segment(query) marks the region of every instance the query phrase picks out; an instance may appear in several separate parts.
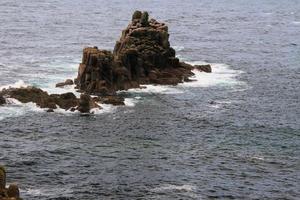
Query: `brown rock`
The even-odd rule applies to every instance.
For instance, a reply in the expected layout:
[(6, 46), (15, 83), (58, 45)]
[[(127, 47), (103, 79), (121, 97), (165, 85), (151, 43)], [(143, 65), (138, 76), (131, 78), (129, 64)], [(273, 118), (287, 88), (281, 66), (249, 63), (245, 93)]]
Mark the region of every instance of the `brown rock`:
[[(154, 19), (149, 20), (149, 15), (147, 12), (135, 11), (132, 17), (132, 21), (122, 33), (120, 38), (116, 43), (113, 52), (111, 52), (90, 47), (83, 50), (83, 58), (78, 70), (78, 76), (76, 79), (76, 84), (78, 89), (89, 94), (104, 96), (113, 95), (119, 90), (126, 90), (132, 88), (137, 88), (142, 84), (170, 84), (175, 85), (184, 81), (189, 81), (188, 77), (193, 75), (192, 71), (195, 67), (181, 61), (175, 57), (176, 53), (174, 49), (170, 47), (168, 28), (166, 24), (158, 22)], [(211, 71), (208, 66), (199, 68), (206, 72)]]
[(12, 88), (5, 90), (3, 90), (0, 94), (6, 95), (12, 98), (14, 98), (18, 100), (23, 103), (26, 103), (31, 102), (36, 103), (39, 107), (44, 108), (48, 108), (47, 112), (51, 112), (58, 107), (57, 106), (57, 105), (61, 108), (68, 110), (73, 107), (77, 107), (79, 103), (79, 100), (74, 94), (70, 92), (62, 94), (52, 94), (50, 95), (46, 92), (38, 88), (32, 87), (28, 87), (26, 88)]
[(137, 10), (138, 11), (135, 11), (132, 17), (132, 21), (136, 20), (140, 20), (142, 16), (142, 12)]
[(212, 71), (211, 65), (207, 64), (208, 65), (197, 65), (193, 66), (196, 67), (194, 68), (200, 71), (206, 72), (207, 73), (211, 73)]
[(3, 189), (1, 190), (5, 189), (6, 185), (6, 171), (4, 167), (0, 165), (0, 190)]
[(5, 95), (7, 95), (12, 98), (14, 98), (18, 100), (23, 103), (33, 102), (38, 103), (39, 103), (43, 100), (42, 99), (49, 97), (48, 93), (38, 88), (34, 87), (28, 87), (26, 88), (12, 88), (5, 90), (4, 89), (1, 93)]
[(59, 83), (56, 84), (56, 87), (63, 87), (67, 85), (73, 85), (74, 84), (73, 80), (69, 79), (68, 78), (65, 82)]
[(20, 196), (20, 194), (18, 186), (16, 184), (13, 184), (9, 185), (9, 186), (7, 190), (7, 194), (9, 198), (10, 197), (19, 198)]
[(78, 110), (83, 113), (89, 113), (90, 109), (90, 96), (86, 94), (81, 94), (79, 104)]
[(69, 92), (67, 93), (66, 93), (58, 95), (57, 94), (51, 95), (50, 96), (55, 104), (56, 104), (61, 108), (66, 109), (64, 110), (69, 110), (70, 108), (75, 107), (78, 105), (79, 101), (73, 93)]
[(81, 94), (79, 102), (78, 110), (82, 113), (90, 113), (90, 110), (94, 108), (100, 108), (100, 106), (98, 106), (92, 98), (87, 94)]
[(101, 98), (101, 102), (105, 104), (111, 104), (116, 106), (125, 105), (124, 100), (124, 98), (114, 95), (116, 96), (108, 96)]

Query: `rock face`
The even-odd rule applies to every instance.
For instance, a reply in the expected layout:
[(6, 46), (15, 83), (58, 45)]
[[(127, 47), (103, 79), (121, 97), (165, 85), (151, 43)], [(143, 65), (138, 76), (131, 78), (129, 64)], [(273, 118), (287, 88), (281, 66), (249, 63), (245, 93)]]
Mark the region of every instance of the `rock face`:
[(83, 55), (82, 62), (79, 67), (77, 80), (75, 81), (77, 88), (90, 94), (102, 95), (113, 94), (118, 90), (126, 90), (130, 88), (138, 87), (142, 84), (162, 84), (175, 85), (189, 79), (187, 78), (194, 74), (190, 71), (195, 67), (179, 61), (174, 50), (170, 45), (169, 40), (168, 26), (153, 19), (149, 19), (149, 14), (146, 12), (135, 11), (132, 17), (132, 21), (125, 30), (123, 30), (119, 41), (117, 41), (113, 52), (104, 50), (100, 50), (96, 47), (88, 47), (83, 50)]
[(20, 197), (19, 190), (18, 186), (14, 184), (9, 185), (8, 189), (7, 187), (6, 189), (6, 171), (4, 167), (2, 166), (0, 166), (0, 200), (23, 200)]
[[(28, 87), (24, 88), (15, 88), (5, 89), (1, 91), (0, 92), (0, 96), (5, 96), (11, 98), (17, 99), (19, 101), (23, 103), (27, 103), (32, 102), (36, 103), (39, 107), (44, 108), (49, 108), (47, 112), (50, 112), (59, 107), (63, 109), (68, 110), (74, 111), (77, 110), (81, 111), (81, 109), (77, 109), (81, 104), (81, 99), (78, 99), (74, 94), (70, 92), (62, 94), (52, 94), (50, 95), (46, 92), (38, 88), (34, 87)], [(89, 100), (92, 102), (89, 102), (88, 107), (85, 108), (84, 111), (86, 113), (90, 111), (90, 109), (97, 107), (97, 106), (96, 102), (92, 99)]]

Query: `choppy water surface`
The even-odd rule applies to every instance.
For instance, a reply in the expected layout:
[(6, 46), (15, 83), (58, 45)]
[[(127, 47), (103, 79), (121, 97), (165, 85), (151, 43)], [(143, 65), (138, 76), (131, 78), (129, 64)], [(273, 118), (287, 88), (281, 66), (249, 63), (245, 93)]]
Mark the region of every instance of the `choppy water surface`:
[(112, 49), (121, 32), (130, 20), (131, 14), (135, 9), (148, 10), (151, 15), (170, 24), (171, 43), (177, 50), (178, 57), (189, 62), (204, 62), (213, 63), (213, 74), (196, 74), (196, 82), (183, 84), (175, 87), (148, 86), (146, 90), (131, 90), (122, 94), (127, 98), (125, 107), (108, 107), (94, 115), (85, 117), (61, 111), (49, 114), (31, 104), (13, 104), (0, 108), (0, 163), (8, 167), (9, 182), (19, 182), (23, 199), (215, 199), (299, 199), (300, 111), (299, 99), (300, 71), (300, 2), (296, 0), (262, 1), (241, 1), (181, 0), (161, 1), (115, 0), (111, 1), (37, 0), (20, 1), (0, 0), (0, 85), (35, 85), (52, 92), (59, 92), (54, 87), (55, 83), (75, 76), (84, 45)]

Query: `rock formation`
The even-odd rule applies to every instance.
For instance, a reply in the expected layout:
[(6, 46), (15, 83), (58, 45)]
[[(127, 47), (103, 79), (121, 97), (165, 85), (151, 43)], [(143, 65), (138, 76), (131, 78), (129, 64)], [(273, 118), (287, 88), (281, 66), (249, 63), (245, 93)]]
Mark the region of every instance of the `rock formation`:
[(169, 39), (168, 27), (163, 23), (158, 22), (154, 19), (149, 20), (149, 14), (146, 12), (135, 11), (132, 17), (132, 21), (122, 33), (120, 40), (116, 42), (113, 52), (98, 49), (97, 47), (88, 47), (83, 50), (83, 55), (82, 62), (79, 67), (78, 76), (75, 81), (77, 87), (80, 91), (84, 91), (90, 94), (101, 95), (114, 94), (118, 90), (125, 90), (138, 87), (142, 84), (162, 84), (175, 85), (189, 79), (193, 74), (190, 70), (195, 69), (199, 69), (205, 72), (211, 72), (209, 65), (204, 68), (200, 66), (192, 66), (186, 63), (180, 62), (176, 55), (175, 50), (170, 46)]
[[(23, 103), (27, 103), (31, 102), (36, 103), (39, 107), (44, 108), (49, 108), (48, 112), (50, 112), (54, 109), (58, 108), (59, 107), (66, 110), (70, 110), (73, 111), (77, 110), (81, 110), (77, 108), (80, 106), (81, 99), (78, 99), (74, 94), (70, 92), (62, 94), (52, 94), (50, 95), (46, 92), (38, 88), (34, 87), (28, 87), (24, 88), (15, 88), (5, 89), (1, 91), (0, 92), (0, 96), (4, 96), (8, 98), (13, 98)], [(93, 99), (92, 100), (91, 98), (88, 109), (87, 106), (84, 111), (85, 113), (87, 112), (91, 109), (97, 107), (99, 107)]]
[[(188, 78), (193, 75), (193, 69), (205, 72), (211, 72), (211, 65), (198, 65), (194, 66), (180, 61), (176, 56), (176, 52), (170, 45), (169, 39), (168, 26), (153, 19), (149, 19), (149, 15), (147, 12), (135, 11), (132, 17), (132, 21), (125, 30), (123, 30), (120, 38), (116, 43), (113, 52), (105, 50), (101, 50), (96, 47), (88, 47), (83, 50), (82, 62), (79, 66), (77, 79), (74, 81), (79, 92), (83, 93), (79, 100), (73, 93), (57, 94), (50, 95), (46, 92), (38, 88), (33, 87), (21, 88), (11, 88), (0, 91), (0, 105), (7, 103), (3, 97), (9, 97), (14, 98), (24, 103), (33, 102), (42, 108), (48, 108), (47, 112), (51, 112), (58, 107), (73, 111), (78, 110), (84, 113), (90, 112), (92, 108), (99, 107), (96, 102), (106, 103), (116, 105), (124, 105), (124, 98), (117, 96), (116, 91), (121, 90), (126, 90), (132, 88), (138, 88), (142, 84), (154, 84), (175, 85), (184, 81), (192, 81)], [(73, 84), (72, 79), (68, 79), (64, 82), (56, 84), (56, 87), (62, 87)], [(90, 97), (91, 94), (99, 96), (94, 98)]]
[(18, 186), (15, 184), (11, 184), (7, 189), (6, 186), (6, 171), (4, 167), (0, 165), (0, 200), (23, 200), (20, 197), (19, 190)]

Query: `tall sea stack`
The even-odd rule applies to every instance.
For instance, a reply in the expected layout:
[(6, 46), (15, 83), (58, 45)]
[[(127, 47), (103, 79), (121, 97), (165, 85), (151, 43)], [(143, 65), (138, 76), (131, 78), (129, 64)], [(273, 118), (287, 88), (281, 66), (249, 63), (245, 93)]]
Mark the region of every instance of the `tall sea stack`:
[(113, 52), (98, 49), (97, 47), (88, 47), (83, 50), (83, 55), (82, 62), (79, 67), (78, 76), (75, 82), (79, 90), (86, 92), (90, 94), (101, 95), (113, 94), (118, 90), (126, 90), (130, 88), (136, 88), (143, 84), (162, 84), (175, 85), (186, 80), (193, 74), (191, 70), (195, 67), (188, 64), (181, 62), (176, 57), (176, 52), (170, 45), (169, 39), (168, 26), (153, 19), (148, 20), (149, 16), (148, 12), (135, 11), (132, 17), (132, 21), (125, 30), (123, 30), (119, 41), (117, 41)]

